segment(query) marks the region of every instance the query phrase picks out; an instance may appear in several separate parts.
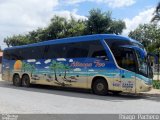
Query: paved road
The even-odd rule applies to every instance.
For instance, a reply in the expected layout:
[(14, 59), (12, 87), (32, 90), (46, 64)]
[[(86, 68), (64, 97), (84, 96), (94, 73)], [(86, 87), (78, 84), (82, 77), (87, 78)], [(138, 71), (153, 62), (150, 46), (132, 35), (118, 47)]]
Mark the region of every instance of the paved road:
[(160, 113), (160, 97), (153, 97), (124, 95), (116, 96), (111, 95), (107, 96), (99, 96), (91, 94), (90, 93), (81, 91), (81, 92), (77, 91), (61, 90), (53, 89), (53, 88), (35, 86), (30, 88), (16, 87), (9, 83), (0, 80), (0, 113), (11, 113), (15, 114), (22, 113)]

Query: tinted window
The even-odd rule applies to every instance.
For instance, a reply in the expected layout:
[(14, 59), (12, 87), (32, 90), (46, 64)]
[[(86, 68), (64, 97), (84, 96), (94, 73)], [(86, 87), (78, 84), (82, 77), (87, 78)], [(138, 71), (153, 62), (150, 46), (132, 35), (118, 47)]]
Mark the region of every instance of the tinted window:
[(46, 45), (45, 54), (45, 59), (48, 59), (51, 58), (49, 59), (54, 58), (65, 58), (66, 56), (66, 45), (64, 44), (55, 44), (47, 46)]
[(95, 45), (98, 43), (95, 41), (85, 41), (83, 42), (68, 43), (60, 44), (56, 44), (50, 45), (48, 46), (46, 51), (45, 56), (46, 60), (48, 58), (83, 58), (88, 56), (89, 49), (90, 45), (94, 44)]
[(69, 58), (83, 58), (88, 56), (88, 54), (90, 42), (79, 42), (77, 43), (72, 43), (68, 44), (67, 50), (67, 54), (66, 57)]
[(44, 55), (44, 53), (45, 47), (43, 46), (39, 46), (35, 47), (30, 47), (22, 48), (12, 49), (4, 51), (4, 59), (16, 60), (20, 60), (35, 59), (42, 59)]
[(130, 41), (126, 40), (120, 40), (108, 39), (110, 40), (105, 40), (108, 45), (109, 46), (111, 50), (115, 49), (120, 46), (127, 45), (132, 45), (132, 43)]
[(93, 41), (95, 42), (91, 42), (90, 45), (90, 57), (95, 58), (103, 57), (107, 57), (106, 51), (105, 50), (103, 46), (100, 42), (101, 41)]
[(9, 60), (10, 58), (9, 50), (5, 50), (3, 53), (3, 58)]
[(40, 46), (42, 47), (33, 47), (23, 48), (11, 49), (4, 52), (4, 57), (5, 59), (16, 60), (20, 60), (35, 59), (39, 59), (43, 58), (44, 52), (44, 46)]
[(97, 58), (99, 56), (107, 56), (105, 51), (103, 50), (97, 50), (93, 52), (92, 57)]
[(18, 60), (19, 59), (19, 55), (18, 51), (19, 53), (18, 49), (13, 49), (9, 50), (9, 52), (10, 55), (9, 56), (11, 60)]
[(19, 50), (19, 58), (22, 59), (26, 59), (24, 60), (31, 59), (42, 59), (44, 54), (45, 46), (39, 46), (35, 47), (31, 47), (20, 49)]
[(15, 49), (9, 50), (8, 52), (4, 53), (4, 57), (8, 59), (9, 58), (13, 60), (19, 59), (23, 60), (32, 59), (39, 59), (46, 58), (44, 59), (53, 58), (81, 58), (88, 57), (88, 54), (90, 57), (105, 56), (106, 56), (106, 53), (103, 47), (100, 42), (100, 41), (96, 40), (98, 41), (93, 40), (95, 41), (91, 41), (77, 42), (73, 43), (57, 44), (50, 45), (44, 46), (30, 47)]

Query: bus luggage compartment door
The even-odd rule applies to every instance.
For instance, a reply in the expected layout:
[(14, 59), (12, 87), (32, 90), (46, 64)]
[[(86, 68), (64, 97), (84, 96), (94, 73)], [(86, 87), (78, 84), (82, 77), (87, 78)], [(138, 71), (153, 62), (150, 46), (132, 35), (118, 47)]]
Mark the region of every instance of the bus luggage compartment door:
[(128, 71), (124, 70), (121, 70), (120, 76), (122, 87), (122, 91), (125, 92), (133, 93), (137, 92), (135, 91), (136, 87), (136, 76), (134, 75), (137, 75), (133, 72)]

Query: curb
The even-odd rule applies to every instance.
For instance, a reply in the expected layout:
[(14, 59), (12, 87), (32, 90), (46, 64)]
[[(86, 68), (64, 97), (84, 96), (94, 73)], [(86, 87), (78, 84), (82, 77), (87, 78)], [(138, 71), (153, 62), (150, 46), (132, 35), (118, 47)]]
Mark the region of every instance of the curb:
[(144, 92), (138, 93), (139, 95), (150, 96), (155, 97), (159, 97), (160, 95), (160, 90), (158, 89), (152, 89), (152, 90), (148, 92)]
[(160, 94), (158, 93), (152, 93), (154, 94), (150, 93), (138, 93), (137, 95), (145, 96), (156, 97), (160, 97)]

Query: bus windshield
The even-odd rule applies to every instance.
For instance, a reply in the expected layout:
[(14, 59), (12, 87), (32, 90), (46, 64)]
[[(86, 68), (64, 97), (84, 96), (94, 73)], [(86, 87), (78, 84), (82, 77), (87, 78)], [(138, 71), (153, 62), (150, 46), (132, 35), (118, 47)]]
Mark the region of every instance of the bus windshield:
[(140, 54), (140, 52), (136, 50), (137, 59), (138, 63), (138, 68), (141, 73), (145, 75), (147, 75), (147, 61), (146, 57), (142, 57)]
[(138, 67), (139, 73), (150, 78), (154, 77), (153, 76), (152, 70), (150, 64), (150, 62), (147, 56), (148, 55), (143, 55), (139, 52), (141, 51), (135, 50), (137, 57)]
[(152, 71), (151, 67), (149, 63), (149, 58), (148, 60), (147, 56), (144, 51), (142, 51), (136, 47), (136, 48), (133, 46), (128, 47), (122, 46), (115, 49), (112, 49), (113, 54), (119, 67), (120, 67), (127, 70), (140, 74), (147, 77), (152, 78), (153, 74), (152, 76)]
[(119, 67), (120, 67), (127, 70), (131, 71), (136, 72), (136, 65), (137, 67), (136, 56), (134, 50), (129, 48), (123, 47), (117, 47), (119, 48), (112, 49), (112, 52)]
[(105, 40), (106, 44), (107, 43), (111, 50), (114, 56), (119, 67), (135, 72), (144, 76), (152, 78), (152, 76), (153, 76), (151, 67), (149, 63), (149, 58), (148, 60), (146, 51), (142, 45), (137, 43), (138, 42), (133, 41), (119, 40)]

